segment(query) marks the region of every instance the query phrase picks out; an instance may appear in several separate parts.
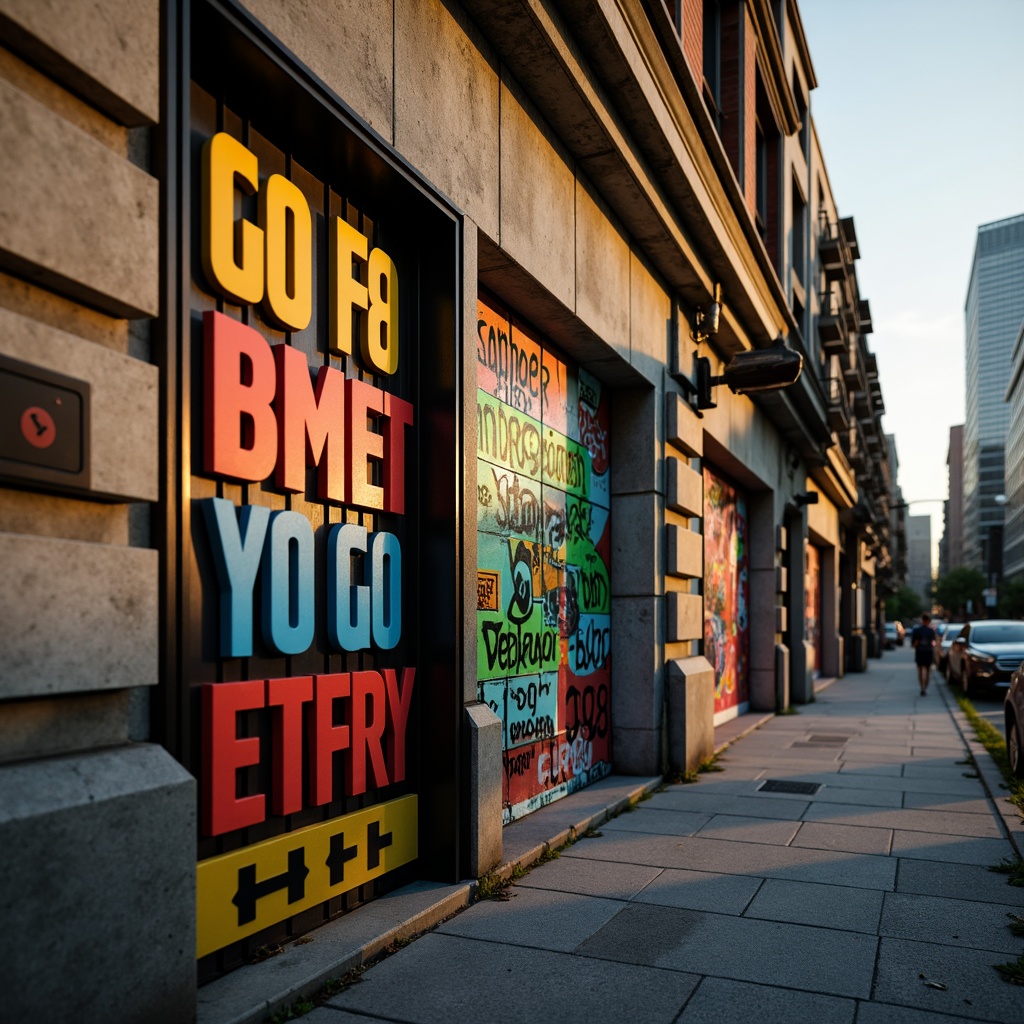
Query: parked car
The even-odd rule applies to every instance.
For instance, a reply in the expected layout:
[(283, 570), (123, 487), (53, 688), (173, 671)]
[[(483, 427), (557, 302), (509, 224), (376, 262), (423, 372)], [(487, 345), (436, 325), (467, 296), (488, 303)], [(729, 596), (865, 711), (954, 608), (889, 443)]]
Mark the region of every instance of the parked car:
[(1009, 686), (1011, 677), (1024, 660), (1024, 621), (991, 619), (966, 624), (952, 642), (948, 650), (946, 674), (948, 680), (959, 682), (965, 695), (984, 689)]
[(1024, 728), (1024, 663), (1012, 673), (1009, 689), (1004, 700), (1004, 726), (1008, 757), (1012, 771), (1017, 778), (1024, 778), (1024, 750), (1022, 750), (1022, 728)]
[(884, 627), (884, 640), (883, 645), (885, 650), (893, 650), (897, 645), (902, 643), (899, 637), (896, 623), (887, 622)]
[(948, 660), (948, 654), (950, 646), (963, 627), (964, 623), (948, 623), (940, 634), (940, 642), (934, 646), (935, 663), (939, 671), (945, 673)]

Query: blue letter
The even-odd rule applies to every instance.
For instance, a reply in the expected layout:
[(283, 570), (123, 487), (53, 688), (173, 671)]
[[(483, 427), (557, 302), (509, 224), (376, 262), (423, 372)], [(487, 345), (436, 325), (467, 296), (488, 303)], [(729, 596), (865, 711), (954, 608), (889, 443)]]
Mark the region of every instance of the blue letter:
[(327, 626), (330, 645), (337, 649), (349, 651), (367, 650), (370, 646), (370, 590), (369, 586), (353, 585), (351, 577), (351, 554), (355, 551), (367, 554), (367, 532), (365, 527), (353, 524), (333, 525), (328, 536), (327, 555), (327, 599), (328, 605)]
[(270, 516), (269, 534), (264, 552), (262, 574), (262, 631), (265, 642), (273, 649), (285, 655), (301, 654), (313, 643), (315, 629), (314, 538), (310, 522), (303, 514), (291, 511), (279, 511)]
[(386, 532), (372, 534), (370, 547), (373, 571), (371, 590), (373, 601), (373, 637), (375, 645), (382, 649), (392, 649), (399, 643), (401, 632), (401, 547), (396, 535)]

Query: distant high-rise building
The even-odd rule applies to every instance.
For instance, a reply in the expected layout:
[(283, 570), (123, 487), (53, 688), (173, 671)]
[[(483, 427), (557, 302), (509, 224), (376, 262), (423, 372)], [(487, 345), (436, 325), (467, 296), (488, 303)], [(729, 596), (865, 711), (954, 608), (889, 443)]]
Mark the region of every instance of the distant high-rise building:
[(1005, 397), (1010, 406), (1010, 423), (1006, 447), (1005, 493), (1008, 500), (1005, 511), (1003, 574), (1008, 577), (1024, 575), (1024, 321), (1022, 321), (1013, 350), (1011, 380)]
[(964, 566), (963, 541), (964, 519), (964, 481), (963, 443), (964, 425), (957, 425), (950, 428), (947, 458), (949, 498), (944, 505), (944, 530), (940, 548), (939, 576), (945, 575), (952, 569)]
[(931, 523), (931, 517), (926, 514), (906, 517), (907, 557), (907, 586), (921, 595), (926, 609), (930, 609), (932, 600)]
[(979, 226), (965, 309), (966, 389), (966, 416), (963, 441), (964, 520), (963, 555), (964, 565), (991, 572), (990, 542), (1000, 537), (1003, 521), (1003, 507), (994, 499), (1005, 493), (1004, 470), (1005, 449), (1011, 410), (1005, 400), (1014, 342), (1024, 314), (1024, 214)]

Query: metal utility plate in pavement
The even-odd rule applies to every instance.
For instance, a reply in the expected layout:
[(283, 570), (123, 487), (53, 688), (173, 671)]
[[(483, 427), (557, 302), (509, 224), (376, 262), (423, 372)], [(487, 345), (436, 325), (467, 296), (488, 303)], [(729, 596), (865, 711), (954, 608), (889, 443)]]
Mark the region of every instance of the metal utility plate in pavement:
[(767, 779), (759, 786), (757, 791), (814, 795), (822, 788), (822, 784), (772, 779)]

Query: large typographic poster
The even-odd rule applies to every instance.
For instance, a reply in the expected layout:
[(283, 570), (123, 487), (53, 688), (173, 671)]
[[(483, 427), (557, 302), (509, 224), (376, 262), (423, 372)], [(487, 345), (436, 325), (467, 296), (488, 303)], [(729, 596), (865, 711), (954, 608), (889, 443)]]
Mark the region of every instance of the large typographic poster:
[(820, 579), (821, 562), (819, 549), (811, 543), (807, 543), (805, 561), (805, 636), (811, 645), (809, 653), (811, 663), (808, 667), (816, 678), (820, 675), (822, 660), (822, 642), (821, 617), (822, 597)]
[(704, 597), (704, 652), (715, 671), (715, 724), (725, 721), (743, 711), (749, 700), (748, 672), (749, 648), (748, 597), (748, 524), (746, 499), (737, 488), (705, 467), (704, 472), (704, 536), (705, 558)]
[(477, 674), (480, 697), (503, 719), (504, 821), (509, 822), (608, 773), (611, 767), (610, 674), (610, 602), (609, 397), (599, 381), (554, 353), (550, 347), (490, 302), (479, 301), (477, 352), (478, 510)]

